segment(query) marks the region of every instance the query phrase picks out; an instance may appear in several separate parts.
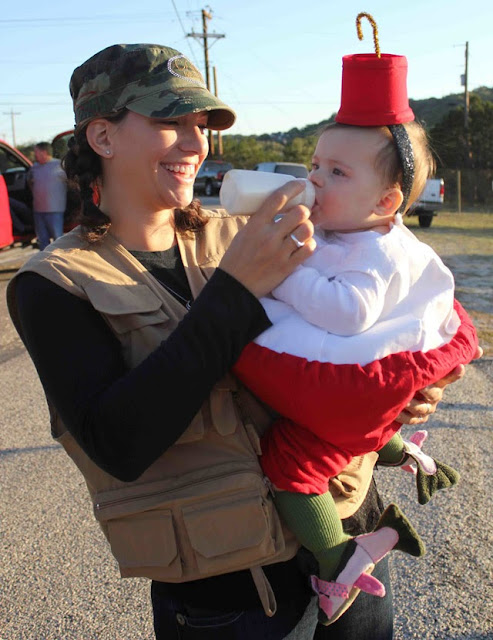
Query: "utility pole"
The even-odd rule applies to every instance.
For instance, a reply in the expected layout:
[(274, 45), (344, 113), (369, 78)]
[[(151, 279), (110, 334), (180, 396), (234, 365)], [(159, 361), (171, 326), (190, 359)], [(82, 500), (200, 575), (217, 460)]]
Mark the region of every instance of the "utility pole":
[[(223, 153), (223, 147), (222, 140), (221, 131), (217, 131), (218, 153), (219, 157), (222, 157)], [(217, 98), (218, 96), (218, 90), (217, 81), (216, 66), (213, 67), (214, 89), (214, 94)]]
[(464, 125), (465, 147), (465, 164), (466, 168), (470, 167), (471, 161), (470, 135), (469, 132), (469, 103), (468, 80), (468, 68), (469, 46), (468, 40), (465, 44), (465, 72), (461, 79), (464, 87)]
[(12, 136), (13, 146), (16, 147), (15, 126), (15, 122), (14, 117), (17, 115), (21, 115), (20, 112), (14, 112), (12, 108), (11, 108), (10, 112), (3, 112), (4, 115), (9, 115), (11, 116), (11, 120)]
[(469, 103), (468, 80), (468, 66), (469, 48), (469, 44), (467, 41), (465, 44), (465, 62), (464, 85), (464, 125), (466, 132), (469, 127)]
[[(201, 34), (193, 32), (186, 35), (188, 37), (192, 37), (203, 41), (205, 67), (206, 85), (208, 90), (211, 91), (210, 74), (209, 68), (208, 43), (208, 38), (224, 38), (225, 34), (217, 34), (215, 33), (209, 34), (207, 30), (207, 20), (212, 20), (212, 13), (202, 9), (202, 24), (203, 30)], [(210, 154), (214, 155), (215, 151), (213, 132), (209, 130), (209, 150)]]

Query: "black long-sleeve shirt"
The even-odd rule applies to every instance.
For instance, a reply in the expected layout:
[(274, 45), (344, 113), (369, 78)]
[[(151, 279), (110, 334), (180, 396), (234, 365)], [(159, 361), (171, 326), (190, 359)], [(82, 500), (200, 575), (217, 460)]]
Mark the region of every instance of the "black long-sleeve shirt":
[[(242, 284), (218, 268), (175, 331), (137, 367), (129, 371), (123, 360), (120, 344), (101, 316), (91, 305), (37, 274), (27, 272), (18, 277), (17, 302), (24, 340), (36, 367), (45, 390), (72, 435), (93, 461), (110, 474), (124, 481), (134, 480), (180, 437), (216, 383), (231, 367), (246, 344), (271, 324), (258, 300)], [(181, 261), (176, 259), (176, 248), (165, 252), (134, 252), (135, 256), (161, 281), (186, 300), (192, 297)]]

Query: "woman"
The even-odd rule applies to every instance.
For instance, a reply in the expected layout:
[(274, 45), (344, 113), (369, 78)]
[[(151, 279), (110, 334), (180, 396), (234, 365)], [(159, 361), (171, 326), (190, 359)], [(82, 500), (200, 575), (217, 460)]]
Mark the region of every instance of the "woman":
[[(116, 45), (99, 52), (73, 72), (71, 87), (76, 121), (75, 144), (64, 162), (68, 175), (79, 183), (83, 204), (82, 225), (33, 258), (10, 283), (8, 295), (11, 315), (40, 375), (50, 407), (53, 433), (83, 473), (93, 500), (95, 513), (124, 575), (151, 577), (156, 638), (283, 638), (297, 625), (311, 596), (296, 556), (297, 544), (281, 524), (273, 507), (257, 461), (259, 435), (273, 417), (227, 373), (246, 344), (270, 325), (257, 298), (267, 293), (314, 251), (313, 230), (305, 207), (289, 207), (289, 201), (302, 187), (293, 181), (274, 194), (250, 221), (218, 212), (205, 212), (193, 201), (193, 180), (208, 151), (204, 129), (226, 129), (234, 123), (234, 112), (208, 92), (198, 71), (177, 51), (156, 45)], [(374, 459), (368, 456), (339, 476), (332, 487), (348, 532), (370, 531), (380, 515), (380, 503), (370, 477)], [(391, 598), (371, 604), (362, 596), (349, 614), (327, 630), (317, 631), (316, 637), (390, 638), (392, 634)], [(460, 368), (412, 403), (402, 421), (417, 422), (437, 405), (444, 386), (463, 374)], [(388, 584), (387, 567), (382, 563), (375, 575)], [(279, 224), (273, 220), (283, 207), (287, 211)], [(98, 207), (92, 201), (97, 190)]]

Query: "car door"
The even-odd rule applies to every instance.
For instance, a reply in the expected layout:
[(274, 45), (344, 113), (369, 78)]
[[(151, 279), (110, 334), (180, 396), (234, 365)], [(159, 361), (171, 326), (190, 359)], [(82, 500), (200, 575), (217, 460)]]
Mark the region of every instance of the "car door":
[(31, 192), (27, 184), (27, 172), (32, 164), (30, 160), (19, 151), (4, 141), (0, 139), (0, 248), (9, 247), (15, 240), (9, 201), (12, 198), (19, 201), (21, 205), (26, 205), (30, 211), (32, 199)]
[(8, 144), (7, 142), (0, 140), (0, 171), (5, 181), (9, 196), (18, 200), (31, 207), (32, 199), (30, 190), (27, 184), (27, 174), (29, 169), (32, 165), (32, 162), (18, 150)]

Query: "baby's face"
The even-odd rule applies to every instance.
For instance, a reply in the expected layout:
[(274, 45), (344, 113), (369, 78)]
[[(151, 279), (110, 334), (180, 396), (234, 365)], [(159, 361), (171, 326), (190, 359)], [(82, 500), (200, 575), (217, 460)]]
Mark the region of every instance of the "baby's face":
[(316, 199), (311, 218), (315, 225), (331, 231), (353, 231), (367, 229), (377, 225), (378, 217), (373, 212), (384, 191), (382, 179), (375, 168), (376, 155), (386, 141), (380, 132), (364, 128), (358, 129), (349, 128), (345, 129), (334, 128), (326, 131), (319, 138), (312, 161), (312, 168), (309, 177), (315, 188)]

